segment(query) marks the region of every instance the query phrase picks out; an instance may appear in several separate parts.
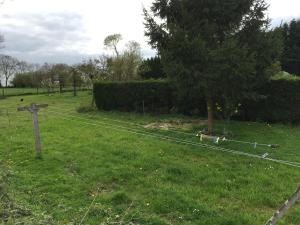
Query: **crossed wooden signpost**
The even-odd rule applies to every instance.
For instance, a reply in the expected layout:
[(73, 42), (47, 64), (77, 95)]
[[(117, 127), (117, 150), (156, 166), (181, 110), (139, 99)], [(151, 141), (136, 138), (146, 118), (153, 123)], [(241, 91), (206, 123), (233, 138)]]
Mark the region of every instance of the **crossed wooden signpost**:
[(38, 158), (42, 158), (42, 150), (40, 138), (39, 124), (38, 119), (38, 112), (40, 108), (45, 108), (49, 106), (46, 104), (37, 104), (33, 103), (29, 106), (21, 107), (18, 108), (18, 111), (28, 111), (32, 114), (34, 133), (35, 139), (36, 157)]

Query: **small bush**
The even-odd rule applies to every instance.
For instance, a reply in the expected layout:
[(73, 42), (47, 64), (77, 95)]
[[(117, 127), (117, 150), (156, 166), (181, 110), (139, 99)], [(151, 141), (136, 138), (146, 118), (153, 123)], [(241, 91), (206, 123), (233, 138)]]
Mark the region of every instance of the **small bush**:
[(79, 107), (75, 110), (79, 113), (87, 113), (95, 111), (95, 108), (91, 106), (81, 106)]

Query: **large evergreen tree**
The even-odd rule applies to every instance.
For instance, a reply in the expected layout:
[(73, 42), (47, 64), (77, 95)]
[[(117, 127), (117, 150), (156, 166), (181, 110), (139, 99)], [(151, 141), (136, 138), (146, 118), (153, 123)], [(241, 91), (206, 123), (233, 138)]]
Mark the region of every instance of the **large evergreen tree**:
[(216, 102), (221, 101), (227, 102), (227, 105), (238, 102), (241, 98), (250, 93), (254, 86), (263, 82), (271, 75), (267, 72), (277, 57), (276, 38), (273, 32), (267, 32), (269, 20), (264, 16), (268, 6), (264, 0), (156, 0), (151, 7), (151, 12), (144, 10), (145, 18), (146, 34), (150, 39), (150, 43), (160, 54), (166, 71), (176, 82), (179, 94), (188, 90), (196, 90), (196, 93), (204, 94), (206, 98), (208, 115), (208, 129), (211, 133), (213, 128), (214, 109)]
[(140, 66), (138, 72), (140, 77), (144, 79), (161, 79), (166, 78), (166, 74), (164, 71), (163, 64), (162, 66), (161, 60), (159, 56), (155, 56), (155, 57), (150, 58), (143, 60), (143, 61)]
[(284, 50), (282, 60), (282, 66), (284, 71), (300, 76), (300, 20), (293, 20), (288, 24), (284, 24), (282, 28), (284, 40)]

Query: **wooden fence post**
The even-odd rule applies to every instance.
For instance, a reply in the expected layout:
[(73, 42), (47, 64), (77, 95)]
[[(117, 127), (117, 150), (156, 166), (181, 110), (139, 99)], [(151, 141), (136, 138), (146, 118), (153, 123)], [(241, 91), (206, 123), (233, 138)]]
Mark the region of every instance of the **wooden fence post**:
[(42, 149), (41, 145), (40, 134), (38, 118), (38, 112), (40, 108), (45, 108), (49, 106), (46, 104), (39, 104), (41, 105), (35, 104), (34, 103), (29, 106), (25, 107), (20, 107), (19, 106), (18, 111), (28, 111), (32, 114), (33, 124), (34, 133), (35, 141), (36, 157), (38, 158), (42, 158)]

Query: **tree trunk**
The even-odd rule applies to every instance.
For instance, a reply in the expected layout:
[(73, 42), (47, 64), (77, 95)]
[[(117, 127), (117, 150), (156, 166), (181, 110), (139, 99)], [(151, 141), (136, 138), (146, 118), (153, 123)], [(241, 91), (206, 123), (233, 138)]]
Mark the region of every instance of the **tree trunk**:
[(207, 119), (208, 133), (211, 135), (213, 132), (214, 117), (213, 113), (214, 113), (213, 101), (211, 97), (207, 97), (206, 102), (207, 100), (207, 109), (208, 121)]
[(8, 78), (5, 78), (5, 86), (8, 87)]

